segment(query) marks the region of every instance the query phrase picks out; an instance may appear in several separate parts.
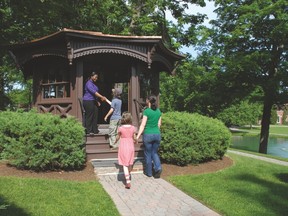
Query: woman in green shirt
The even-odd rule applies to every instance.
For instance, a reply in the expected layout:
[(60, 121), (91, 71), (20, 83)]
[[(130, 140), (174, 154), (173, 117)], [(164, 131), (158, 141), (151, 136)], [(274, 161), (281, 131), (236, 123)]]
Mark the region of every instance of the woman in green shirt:
[(157, 106), (156, 96), (152, 95), (146, 99), (146, 103), (148, 108), (145, 109), (143, 113), (143, 117), (137, 136), (138, 140), (143, 132), (143, 141), (145, 148), (144, 150), (145, 166), (144, 174), (151, 178), (152, 174), (152, 162), (154, 166), (154, 177), (159, 179), (162, 171), (162, 167), (158, 153), (158, 149), (160, 145), (161, 137), (160, 129), (161, 123), (161, 112)]

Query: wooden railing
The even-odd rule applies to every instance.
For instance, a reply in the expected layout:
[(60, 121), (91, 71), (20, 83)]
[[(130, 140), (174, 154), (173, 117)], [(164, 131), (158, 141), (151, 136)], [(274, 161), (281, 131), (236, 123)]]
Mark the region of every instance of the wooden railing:
[(143, 117), (143, 111), (144, 111), (146, 107), (141, 104), (138, 100), (134, 99), (133, 99), (135, 107), (137, 119), (138, 124), (140, 125)]

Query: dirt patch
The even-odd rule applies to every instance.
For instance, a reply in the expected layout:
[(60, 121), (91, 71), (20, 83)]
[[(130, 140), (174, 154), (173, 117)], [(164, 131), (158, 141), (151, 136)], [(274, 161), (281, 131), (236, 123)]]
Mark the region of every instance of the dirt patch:
[[(56, 179), (76, 181), (92, 181), (97, 179), (92, 164), (88, 162), (83, 170), (79, 171), (60, 171), (36, 172), (25, 170), (20, 170), (10, 166), (3, 162), (0, 162), (0, 176), (14, 176), (26, 178), (41, 178)], [(228, 157), (223, 157), (222, 160), (213, 161), (197, 165), (190, 165), (182, 167), (174, 165), (166, 164), (162, 164), (163, 168), (162, 177), (166, 178), (173, 175), (199, 174), (202, 173), (215, 172), (223, 169), (232, 165), (233, 161)]]
[(163, 168), (162, 177), (164, 178), (175, 175), (181, 175), (196, 174), (209, 173), (218, 171), (224, 169), (233, 165), (233, 160), (230, 158), (225, 156), (220, 160), (212, 161), (201, 164), (196, 165), (192, 165), (182, 166), (184, 167), (168, 164), (162, 164)]
[(41, 172), (37, 172), (26, 170), (21, 170), (14, 167), (10, 166), (3, 162), (1, 163), (0, 164), (0, 176), (13, 176), (27, 178), (38, 178), (59, 179), (63, 180), (80, 181), (84, 181), (95, 180), (96, 176), (94, 172), (94, 169), (91, 163), (87, 163), (83, 170), (77, 171), (53, 171)]

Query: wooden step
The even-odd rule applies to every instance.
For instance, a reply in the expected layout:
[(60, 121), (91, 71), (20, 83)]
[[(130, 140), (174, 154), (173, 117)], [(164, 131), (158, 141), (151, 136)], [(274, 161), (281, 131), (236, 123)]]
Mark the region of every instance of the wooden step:
[(98, 140), (96, 141), (101, 141), (106, 142), (108, 140), (109, 142), (109, 137), (107, 133), (98, 133), (100, 134), (90, 135), (86, 135), (85, 140), (86, 138), (86, 142), (93, 141)]
[[(114, 158), (118, 158), (118, 150), (110, 150), (110, 148), (108, 149), (104, 149), (86, 150), (86, 160), (89, 161), (93, 160), (94, 159), (101, 159)], [(143, 157), (144, 155), (143, 149), (135, 147), (135, 157)]]
[(86, 142), (86, 151), (88, 150), (103, 149), (109, 150), (110, 149), (110, 145), (108, 140), (104, 141), (95, 139), (96, 140), (90, 140)]
[[(109, 143), (108, 129), (109, 125), (99, 125), (99, 130), (100, 132), (98, 134), (88, 135), (85, 136), (85, 141), (86, 161), (90, 161), (94, 159), (118, 158), (118, 151), (116, 150), (111, 150)], [(144, 155), (143, 151), (143, 147), (142, 140), (138, 140), (140, 141), (135, 145), (135, 157), (141, 157)]]
[[(86, 140), (86, 150), (101, 149), (110, 149), (109, 137), (108, 139), (102, 137), (104, 136), (98, 136), (96, 137), (90, 137), (87, 139)], [(135, 147), (143, 148), (143, 145), (141, 139), (136, 145), (135, 143)]]

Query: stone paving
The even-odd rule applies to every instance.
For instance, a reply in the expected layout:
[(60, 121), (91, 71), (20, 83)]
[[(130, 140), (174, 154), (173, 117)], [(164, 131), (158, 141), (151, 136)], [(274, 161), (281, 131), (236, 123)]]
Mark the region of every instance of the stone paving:
[(169, 183), (162, 179), (155, 179), (152, 177), (145, 176), (142, 171), (136, 171), (132, 172), (131, 189), (125, 189), (123, 173), (112, 173), (111, 167), (105, 175), (102, 168), (101, 174), (97, 175), (106, 192), (110, 195), (116, 206), (119, 212), (123, 216), (139, 216), (137, 215), (146, 216), (215, 216), (220, 214), (218, 214), (202, 204), (184, 193)]
[[(133, 169), (131, 183), (131, 189), (125, 189), (125, 184), (123, 172), (117, 166), (113, 167), (96, 167), (95, 172), (99, 179), (99, 181), (110, 196), (114, 202), (119, 212), (123, 216), (139, 216), (137, 215), (146, 216), (215, 216), (219, 214), (210, 209), (164, 180), (160, 178), (158, 179), (150, 178), (144, 175), (140, 164)], [(245, 153), (232, 150), (228, 150), (228, 152), (261, 160), (281, 165), (288, 166), (288, 162), (278, 160)]]

